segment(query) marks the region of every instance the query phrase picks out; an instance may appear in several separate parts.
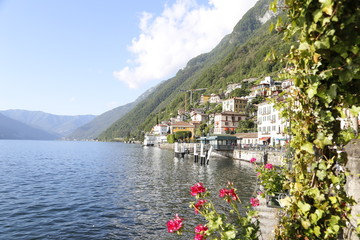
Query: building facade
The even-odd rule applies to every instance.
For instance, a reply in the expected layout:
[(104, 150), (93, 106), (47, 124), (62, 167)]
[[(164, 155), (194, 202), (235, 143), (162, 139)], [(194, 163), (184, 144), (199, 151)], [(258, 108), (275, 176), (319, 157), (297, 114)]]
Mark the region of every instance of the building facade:
[(222, 110), (225, 112), (230, 111), (240, 113), (245, 113), (245, 111), (248, 100), (244, 98), (234, 97), (236, 98), (232, 98), (225, 100), (223, 100), (222, 105)]
[(175, 122), (170, 125), (170, 133), (173, 134), (176, 132), (183, 131), (190, 131), (192, 134), (192, 138), (194, 138), (195, 134), (195, 126), (189, 123), (181, 121), (177, 122)]
[(274, 104), (269, 102), (263, 102), (258, 105), (257, 119), (258, 127), (258, 132), (259, 144), (274, 146), (277, 145), (283, 145), (289, 141), (289, 136), (285, 133), (285, 129), (289, 126), (289, 122), (284, 119), (280, 118), (280, 112), (274, 108)]
[(223, 113), (219, 113), (215, 114), (214, 121), (214, 134), (228, 134), (234, 132), (237, 127), (238, 127), (239, 123), (239, 121), (244, 120), (246, 119), (246, 115), (241, 113), (231, 112), (221, 112)]

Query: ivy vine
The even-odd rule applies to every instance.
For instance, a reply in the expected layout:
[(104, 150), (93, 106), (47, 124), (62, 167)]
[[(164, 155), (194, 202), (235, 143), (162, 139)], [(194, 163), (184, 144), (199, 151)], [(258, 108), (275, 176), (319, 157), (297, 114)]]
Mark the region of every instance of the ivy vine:
[(291, 48), (290, 53), (284, 58), (288, 65), (281, 77), (294, 80), (295, 88), (289, 94), (285, 101), (279, 104), (284, 118), (290, 119), (292, 139), (290, 145), (295, 151), (290, 167), (286, 172), (287, 179), (291, 180), (286, 183), (290, 196), (283, 200), (285, 213), (280, 222), (275, 232), (277, 239), (338, 239), (351, 216), (351, 206), (356, 202), (348, 196), (344, 188), (347, 173), (344, 169), (347, 161), (347, 155), (340, 149), (356, 135), (352, 127), (341, 127), (340, 120), (358, 116), (360, 109), (360, 60), (359, 56), (360, 30), (360, 0), (285, 0), (280, 2), (275, 1), (270, 5), (274, 11), (285, 10), (287, 16), (283, 23), (279, 19), (276, 29), (284, 32), (285, 40), (298, 35), (298, 45)]

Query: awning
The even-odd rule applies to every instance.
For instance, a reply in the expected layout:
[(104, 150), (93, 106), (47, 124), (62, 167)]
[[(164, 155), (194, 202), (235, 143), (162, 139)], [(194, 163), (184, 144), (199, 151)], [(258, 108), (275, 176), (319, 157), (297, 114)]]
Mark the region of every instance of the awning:
[(270, 137), (262, 137), (258, 140), (263, 141), (269, 141), (270, 139)]

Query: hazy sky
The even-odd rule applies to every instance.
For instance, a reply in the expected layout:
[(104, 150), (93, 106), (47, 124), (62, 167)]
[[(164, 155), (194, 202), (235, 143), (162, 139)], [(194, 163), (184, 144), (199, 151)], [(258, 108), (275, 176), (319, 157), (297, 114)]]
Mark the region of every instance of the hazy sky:
[(133, 101), (142, 93), (159, 82), (175, 75), (177, 71), (185, 66), (188, 60), (202, 53), (210, 51), (226, 34), (230, 33), (235, 25), (244, 13), (255, 4), (256, 0), (111, 0), (0, 0), (0, 110), (13, 109), (35, 110), (64, 115), (98, 114)]

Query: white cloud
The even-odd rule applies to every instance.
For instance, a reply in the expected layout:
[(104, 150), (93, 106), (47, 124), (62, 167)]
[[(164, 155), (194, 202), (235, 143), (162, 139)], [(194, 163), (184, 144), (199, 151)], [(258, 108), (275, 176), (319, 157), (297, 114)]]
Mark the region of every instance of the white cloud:
[(200, 5), (194, 0), (178, 0), (170, 6), (165, 5), (162, 13), (158, 16), (154, 16), (148, 12), (144, 12), (140, 20), (139, 26), (141, 33), (138, 37), (134, 38), (128, 49), (133, 55), (133, 59), (128, 59), (128, 65), (119, 71), (114, 72), (114, 76), (125, 83), (131, 88), (136, 88), (140, 86), (144, 83), (153, 80), (163, 80), (175, 74), (178, 69), (183, 68), (190, 59), (198, 55), (209, 51), (216, 46), (225, 35), (230, 33), (235, 25), (246, 11), (255, 4), (256, 0), (209, 0), (207, 6)]

